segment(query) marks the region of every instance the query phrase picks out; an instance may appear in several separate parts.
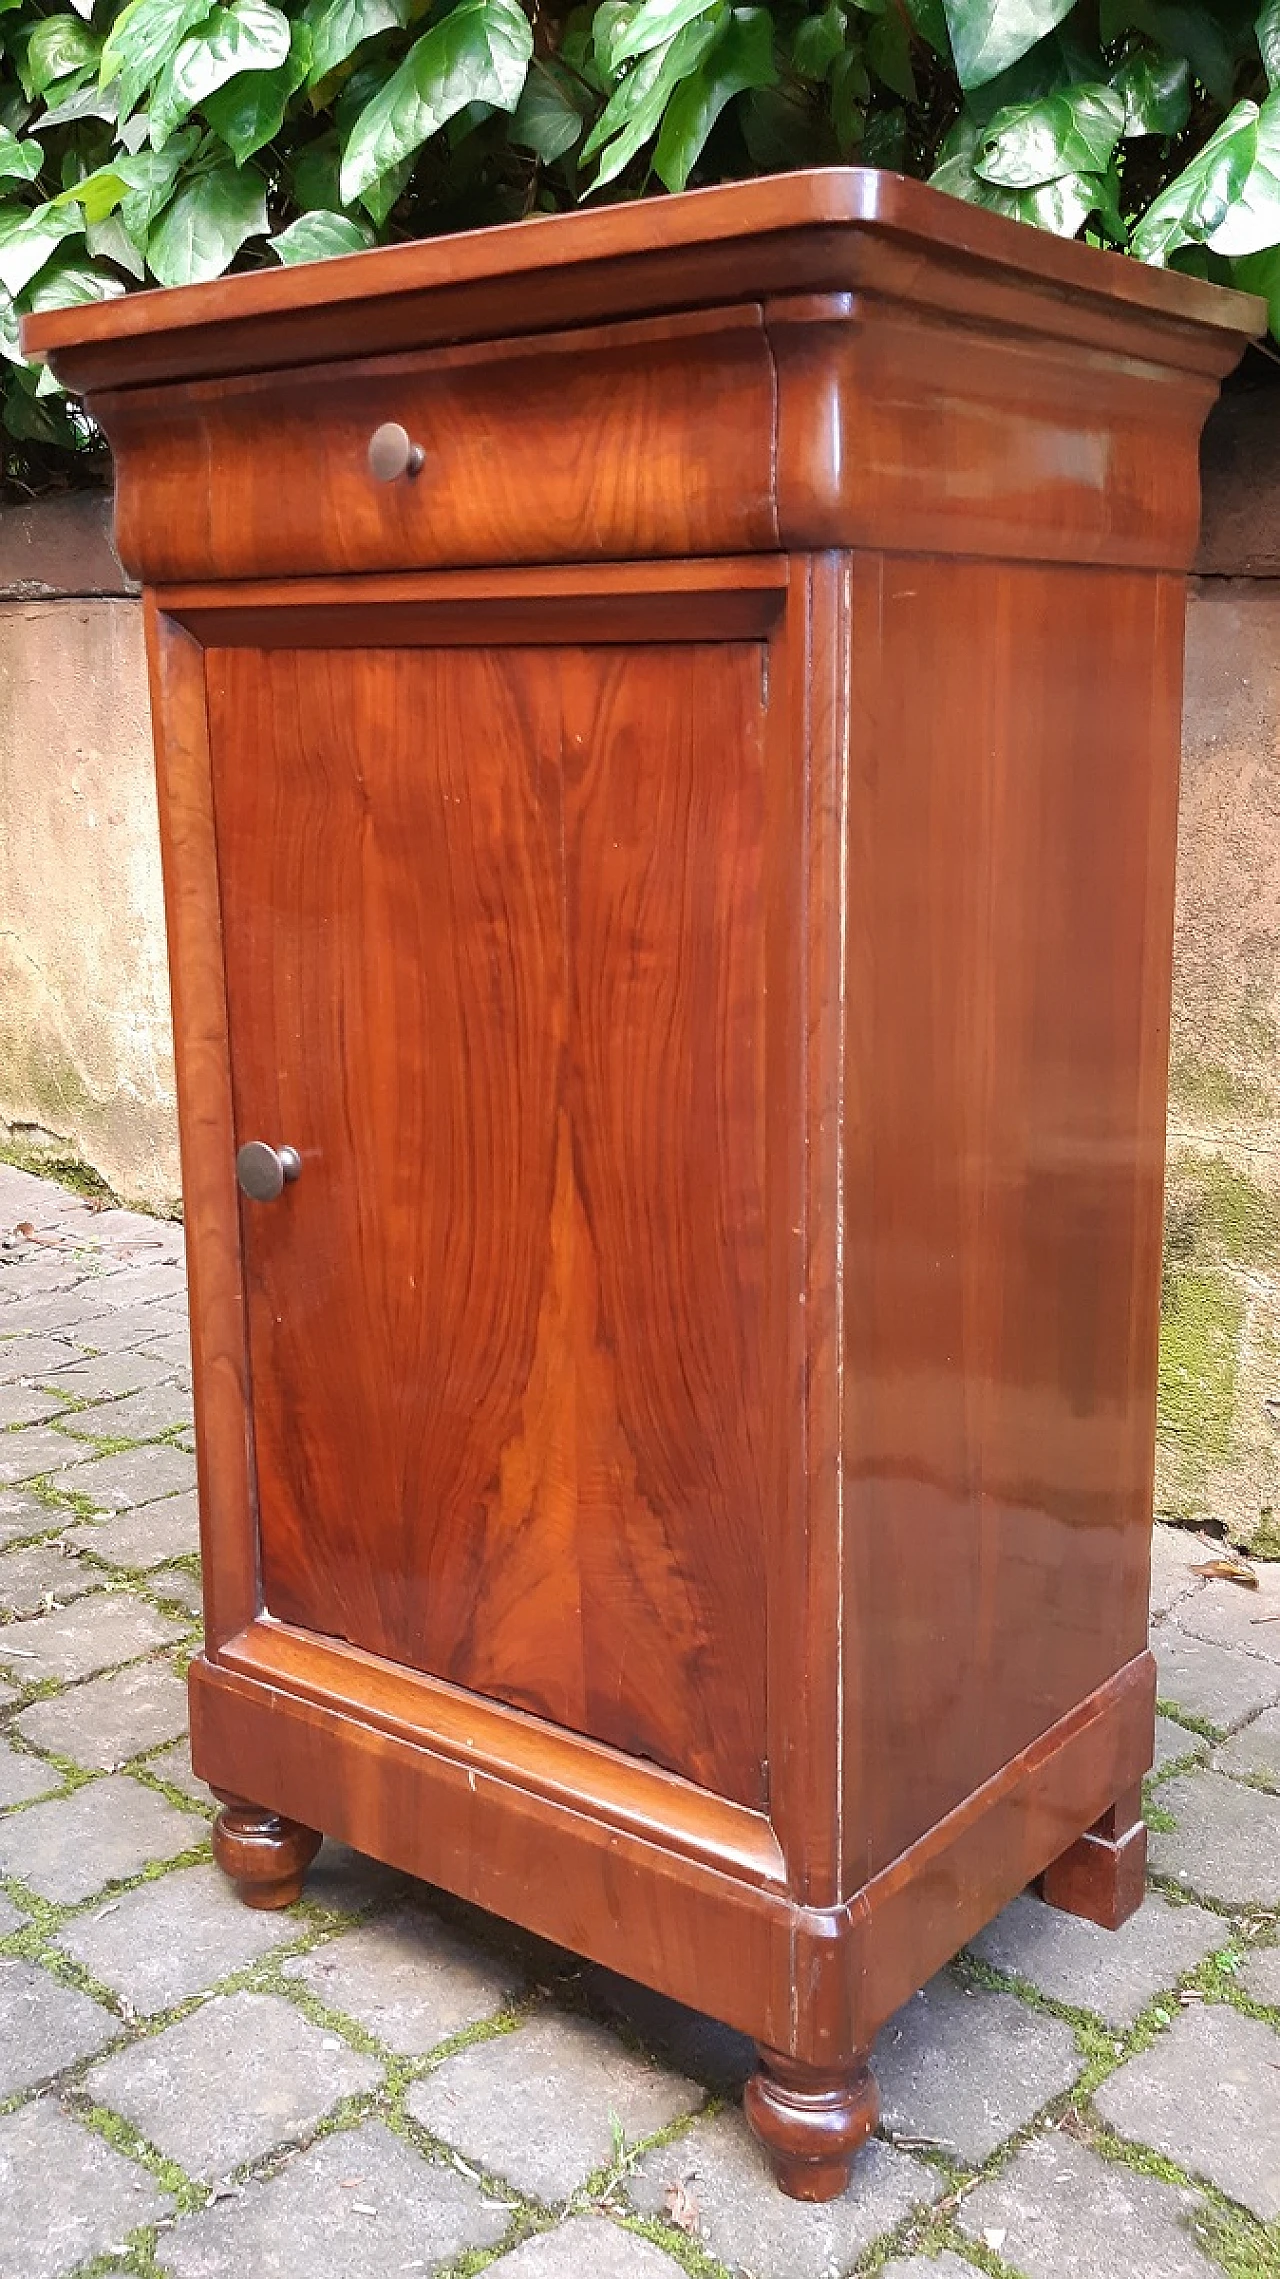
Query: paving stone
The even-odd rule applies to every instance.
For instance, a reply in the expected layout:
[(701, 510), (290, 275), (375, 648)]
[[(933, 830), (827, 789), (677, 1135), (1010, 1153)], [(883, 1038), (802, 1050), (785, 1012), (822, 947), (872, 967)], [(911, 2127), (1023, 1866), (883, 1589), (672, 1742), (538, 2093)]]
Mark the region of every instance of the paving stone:
[(182, 1608), (191, 1620), (198, 1621), (202, 1619), (203, 1609), (201, 1578), (185, 1569), (165, 1566), (152, 1571), (148, 1579), (150, 1588), (155, 1595)]
[(104, 1303), (114, 1308), (136, 1309), (139, 1304), (163, 1304), (184, 1299), (186, 1294), (186, 1276), (181, 1266), (157, 1263), (126, 1266), (102, 1276), (95, 1286), (96, 1293)]
[[(322, 2140), (292, 2160), (278, 2176), (181, 2222), (161, 2243), (162, 2266), (177, 2279), (228, 2279), (229, 2274), (251, 2274), (253, 2279), (384, 2279), (400, 2270), (429, 2274), (471, 2249), (491, 2247), (501, 2238), (509, 2218), (503, 2209), (486, 2204), (481, 2191), (449, 2165), (430, 2163), (379, 2123), (373, 2121)], [(610, 2279), (607, 2265), (581, 2267), (575, 2279)]]
[(589, 2004), (605, 2011), (609, 2021), (643, 2044), (649, 2054), (670, 2069), (686, 2075), (721, 2094), (739, 2094), (757, 2064), (755, 2045), (745, 2036), (658, 1993), (600, 1967), (586, 1965), (580, 1982)]
[(163, 1434), (192, 1422), (192, 1396), (170, 1380), (146, 1387), (124, 1397), (95, 1404), (68, 1419), (66, 1429), (79, 1437), (146, 1442), (156, 1440)]
[(941, 2192), (942, 2182), (927, 2165), (873, 2137), (857, 2154), (849, 2187), (843, 2196), (825, 2205), (799, 2203), (783, 2195), (736, 2105), (698, 2122), (678, 2140), (644, 2155), (629, 2186), (630, 2199), (641, 2214), (665, 2216), (669, 2189), (680, 2184), (696, 2199), (702, 2244), (735, 2271), (751, 2272), (752, 2279), (829, 2279), (830, 2274), (846, 2272), (874, 2241), (896, 2227), (914, 2210), (931, 2203)]
[(944, 2250), (937, 2258), (931, 2258), (923, 2254), (914, 2256), (904, 2261), (896, 2260), (884, 2266), (879, 2275), (879, 2279), (974, 2279), (974, 2266), (949, 2250)]
[(495, 2279), (678, 2279), (679, 2266), (652, 2243), (613, 2224), (603, 2217), (583, 2214), (527, 2241), (489, 2267)]
[[(192, 1767), (189, 1743), (185, 1738), (173, 1747), (150, 1757), (147, 1761), (147, 1769), (158, 1778), (178, 1789), (204, 1806), (212, 1805), (214, 1801), (206, 1784), (195, 1775)], [(308, 1897), (314, 1897), (310, 1875), (307, 1886)]]
[(1248, 1994), (1258, 2001), (1280, 2008), (1280, 1948), (1271, 1948), (1253, 1954), (1240, 1974), (1239, 1983)]
[(142, 1349), (143, 1353), (154, 1360), (166, 1369), (175, 1368), (181, 1373), (189, 1377), (191, 1365), (191, 1348), (189, 1331), (183, 1326), (155, 1339)]
[(340, 2099), (376, 2087), (382, 2077), (380, 2065), (317, 2028), (280, 1996), (244, 1992), (209, 2000), (177, 2024), (122, 2051), (92, 2070), (86, 2082), (91, 2094), (131, 2121), (140, 2132), (193, 2176), (216, 2182), (244, 2163), (305, 2134)]
[(171, 2209), (172, 2202), (140, 2165), (125, 2158), (90, 2130), (78, 2126), (44, 2099), (0, 2119), (0, 2272), (4, 2279), (56, 2279), (125, 2241), (132, 2231), (151, 2224)]
[(15, 1485), (46, 1474), (66, 1472), (70, 1467), (79, 1468), (91, 1453), (90, 1449), (49, 1426), (33, 1425), (19, 1430), (0, 1433), (0, 1485)]
[(494, 1963), (416, 1907), (406, 1906), (285, 1964), (285, 1976), (299, 1978), (327, 2007), (353, 2017), (401, 2056), (422, 2056), (446, 2039), (498, 2011), (519, 1974)]
[(512, 2033), (463, 2049), (409, 2091), (409, 2108), (421, 2125), (469, 2159), (548, 2203), (565, 2199), (596, 2169), (613, 2159), (615, 2118), (630, 2143), (648, 2136), (695, 2108), (700, 2094), (690, 2082), (660, 2071), (629, 2051), (602, 2027), (576, 2018), (545, 2014)]
[(108, 1402), (160, 1383), (171, 1373), (159, 1358), (133, 1350), (87, 1358), (77, 1349), (65, 1347), (63, 1361), (43, 1364), (47, 1375), (34, 1372), (40, 1382), (50, 1384), (59, 1392), (80, 1400)]
[(391, 1900), (403, 1898), (412, 1886), (404, 1874), (331, 1839), (326, 1839), (306, 1876), (305, 1895), (309, 1900), (342, 1914), (360, 1915)]
[(1190, 1635), (1168, 1620), (1153, 1633), (1152, 1646), (1158, 1668), (1158, 1696), (1226, 1733), (1280, 1697), (1280, 1668)]
[(1117, 2027), (1132, 2024), (1151, 1999), (1228, 1941), (1228, 1928), (1220, 1918), (1194, 1905), (1179, 1907), (1151, 1893), (1136, 1914), (1115, 1933), (1051, 1907), (1028, 1895), (1019, 1896), (972, 1945), (972, 1951), (993, 1968), (1021, 1977), (1055, 2000), (1095, 2012)]
[(1158, 2041), (1108, 2078), (1094, 2096), (1097, 2112), (1119, 2134), (1157, 2149), (1192, 2174), (1206, 2178), (1266, 2223), (1280, 2216), (1280, 2036), (1273, 2027), (1220, 2004), (1201, 2004), (1183, 2011)]
[(166, 1662), (144, 1662), (78, 1686), (32, 1705), (15, 1720), (18, 1730), (36, 1746), (95, 1770), (110, 1771), (142, 1752), (185, 1732), (187, 1717), (187, 1687)]
[(93, 1457), (92, 1443), (63, 1440), (64, 1447), (78, 1448), (80, 1457), (73, 1474), (57, 1473), (50, 1482), (54, 1489), (86, 1497), (100, 1511), (121, 1511), (195, 1488), (195, 1461), (184, 1451), (165, 1445), (124, 1450), (89, 1461)]
[(0, 1676), (0, 1712), (21, 1698), (21, 1691), (4, 1678)]
[(19, 1309), (29, 1300), (49, 1294), (73, 1290), (86, 1283), (90, 1264), (67, 1251), (53, 1251), (32, 1245), (20, 1257), (11, 1250), (0, 1251), (0, 1310), (7, 1314), (10, 1307)]
[(0, 1939), (26, 1926), (28, 1918), (5, 1894), (0, 1892)]
[(1160, 1789), (1160, 1802), (1179, 1823), (1175, 1832), (1150, 1832), (1150, 1864), (1155, 1873), (1176, 1879), (1201, 1896), (1230, 1904), (1280, 1905), (1280, 1800), (1208, 1770), (1179, 1776)]
[(100, 1352), (115, 1352), (152, 1345), (158, 1336), (171, 1334), (185, 1325), (186, 1315), (169, 1306), (156, 1303), (131, 1303), (116, 1310), (99, 1310), (75, 1332), (78, 1340)]
[(81, 1350), (67, 1338), (8, 1336), (0, 1339), (0, 1383), (8, 1384), (20, 1380), (42, 1383), (46, 1373), (57, 1372), (84, 1359)]
[(872, 2056), (879, 2087), (885, 2133), (932, 2140), (970, 2164), (983, 2162), (1001, 2141), (1023, 2125), (1050, 2099), (1071, 2086), (1084, 2066), (1068, 2024), (1027, 2007), (1012, 1993), (967, 1988), (945, 1972), (912, 1998), (883, 2029)]
[(1230, 1774), (1263, 1779), (1280, 1786), (1280, 1705), (1263, 1712), (1229, 1741), (1214, 1749), (1212, 1760), (1214, 1767)]
[(958, 2216), (961, 2227), (976, 2240), (1002, 2231), (998, 2253), (1029, 2279), (1215, 2279), (1215, 2268), (1191, 2235), (1187, 2220), (1201, 2205), (1196, 2195), (1132, 2172), (1055, 2131), (1023, 2146), (1003, 2174), (980, 2185), (963, 2203)]
[(64, 1525), (67, 1517), (65, 1509), (51, 1508), (28, 1490), (0, 1488), (0, 1545), (10, 1544), (20, 1539), (57, 1531)]
[(11, 1322), (6, 1318), (0, 1318), (0, 1331), (19, 1330), (26, 1334), (55, 1334), (62, 1332), (73, 1335), (79, 1340), (82, 1332), (87, 1343), (90, 1324), (96, 1322), (102, 1309), (95, 1290), (82, 1283), (75, 1287), (21, 1300), (11, 1300), (5, 1314), (11, 1310), (18, 1318)]
[(1156, 1739), (1154, 1773), (1158, 1778), (1173, 1764), (1190, 1758), (1200, 1763), (1208, 1758), (1211, 1744), (1201, 1735), (1163, 1715), (1158, 1715), (1156, 1721)]
[(65, 1402), (37, 1387), (12, 1382), (0, 1383), (0, 1431), (16, 1426), (38, 1423), (64, 1412)]
[(197, 1866), (148, 1882), (121, 1896), (109, 1915), (91, 1911), (62, 1926), (57, 1941), (98, 1980), (123, 1997), (142, 2015), (166, 2008), (213, 1986), (299, 1936), (300, 1926), (290, 1915), (246, 1908), (217, 1867)]
[(59, 1548), (59, 1539), (55, 1538), (0, 1553), (0, 1608), (20, 1616), (37, 1613), (49, 1599), (62, 1604), (102, 1586), (101, 1572), (79, 1564), (76, 1559)]
[(147, 1569), (199, 1550), (198, 1500), (194, 1488), (148, 1501), (107, 1518), (84, 1521), (69, 1532), (70, 1538), (106, 1561), (119, 1566)]
[(21, 1753), (4, 1740), (0, 1740), (0, 1808), (26, 1802), (34, 1797), (48, 1794), (62, 1785), (62, 1776), (52, 1767)]
[(48, 1678), (72, 1681), (128, 1661), (159, 1646), (170, 1644), (186, 1634), (183, 1623), (164, 1616), (129, 1591), (99, 1591), (65, 1609), (0, 1628), (0, 1663), (25, 1682)]
[(1280, 1566), (1260, 1563), (1254, 1568), (1258, 1587), (1253, 1591), (1223, 1580), (1212, 1581), (1191, 1600), (1178, 1607), (1176, 1618), (1179, 1628), (1202, 1639), (1239, 1650), (1280, 1664)]
[(88, 1995), (63, 1985), (37, 1964), (12, 1957), (0, 1957), (0, 2097), (30, 2087), (100, 2049), (120, 2031), (118, 2020)]
[(125, 1776), (109, 1776), (74, 1791), (71, 1795), (31, 1806), (0, 1821), (0, 1873), (16, 1877), (45, 1899), (61, 1904), (75, 1904), (108, 1883), (136, 1875), (151, 1861), (170, 1859), (191, 1848), (205, 1835), (203, 1822)]

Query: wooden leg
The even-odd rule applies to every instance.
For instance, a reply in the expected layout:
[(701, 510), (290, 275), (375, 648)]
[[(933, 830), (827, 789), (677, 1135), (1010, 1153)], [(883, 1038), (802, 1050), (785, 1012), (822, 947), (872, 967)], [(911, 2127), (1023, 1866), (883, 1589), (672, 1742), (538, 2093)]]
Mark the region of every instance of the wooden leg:
[(243, 1903), (255, 1909), (270, 1910), (286, 1907), (300, 1896), (306, 1870), (318, 1850), (321, 1839), (317, 1833), (297, 1823), (224, 1792), (214, 1790), (222, 1806), (214, 1826), (212, 1844), (215, 1861), (234, 1884)]
[(1142, 1818), (1142, 1793), (1140, 1783), (1117, 1800), (1102, 1817), (1043, 1873), (1036, 1888), (1049, 1905), (1085, 1918), (1115, 1931), (1139, 1909), (1145, 1890), (1147, 1831)]
[(828, 2201), (841, 2195), (849, 2181), (853, 2155), (877, 2124), (879, 2103), (875, 2081), (865, 2065), (843, 2072), (822, 2071), (761, 2046), (759, 2071), (747, 2083), (744, 2102), (747, 2120), (768, 2156), (781, 2191), (796, 2200)]

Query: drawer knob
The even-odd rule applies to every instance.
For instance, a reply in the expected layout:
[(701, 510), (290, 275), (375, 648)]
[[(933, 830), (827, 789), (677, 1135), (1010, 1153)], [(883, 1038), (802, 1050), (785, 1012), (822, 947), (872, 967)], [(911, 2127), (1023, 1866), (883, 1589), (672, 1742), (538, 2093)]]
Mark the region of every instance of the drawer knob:
[(290, 1145), (277, 1149), (262, 1141), (254, 1141), (241, 1146), (236, 1157), (236, 1177), (242, 1192), (251, 1199), (261, 1202), (269, 1202), (279, 1197), (286, 1184), (298, 1180), (302, 1167), (299, 1153)]
[(370, 472), (376, 481), (387, 484), (406, 476), (416, 476), (423, 466), (425, 455), (423, 447), (413, 442), (406, 429), (398, 423), (390, 422), (381, 425), (375, 430), (369, 442), (367, 455)]

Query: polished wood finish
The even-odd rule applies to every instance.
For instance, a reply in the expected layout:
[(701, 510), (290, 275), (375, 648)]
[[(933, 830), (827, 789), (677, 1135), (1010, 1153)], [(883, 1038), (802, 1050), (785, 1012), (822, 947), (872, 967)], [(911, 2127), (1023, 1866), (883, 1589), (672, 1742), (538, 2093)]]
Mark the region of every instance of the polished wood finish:
[[(1049, 239), (887, 178), (850, 171), (748, 185), (33, 319), (27, 334), (90, 399), (117, 447), (122, 551), (147, 584), (196, 1345), (207, 1640), (191, 1672), (193, 1762), (225, 1798), (216, 1854), (255, 1904), (283, 1903), (321, 1829), (725, 2019), (762, 2049), (747, 2114), (786, 2192), (835, 2194), (876, 2111), (866, 2052), (891, 2012), (1021, 1888), (1114, 1925), (1141, 1896), (1140, 1792), (1155, 1720), (1146, 1610), (1184, 569), (1195, 537), (1195, 442), (1214, 388), (1260, 320), (1257, 304)], [(237, 1196), (235, 1151), (252, 1139), (298, 1149), (302, 1174), (269, 1204)], [(420, 475), (376, 482), (366, 445), (389, 422), (425, 447)]]

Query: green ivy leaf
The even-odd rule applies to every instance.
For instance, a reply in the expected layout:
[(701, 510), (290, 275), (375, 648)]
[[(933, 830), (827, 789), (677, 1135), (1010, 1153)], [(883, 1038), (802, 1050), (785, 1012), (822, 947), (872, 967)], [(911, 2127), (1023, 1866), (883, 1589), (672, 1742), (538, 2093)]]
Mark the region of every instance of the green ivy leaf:
[(1258, 113), (1253, 128), (1253, 157), (1247, 174), (1221, 222), (1209, 232), (1206, 241), (1212, 252), (1232, 258), (1247, 257), (1280, 244), (1280, 92), (1269, 97)]
[(1077, 173), (1101, 173), (1107, 168), (1125, 125), (1124, 99), (1104, 84), (1074, 88), (1031, 103), (1000, 110), (984, 129), (971, 157), (974, 170), (986, 182), (1014, 189), (1032, 188)]
[(293, 200), (302, 211), (321, 209), (337, 212), (342, 210), (338, 184), (342, 146), (336, 132), (329, 132), (293, 151), (291, 165), (291, 184)]
[(915, 30), (941, 61), (949, 65), (952, 59), (944, 0), (905, 0), (906, 8)]
[(656, 134), (667, 104), (681, 80), (697, 69), (718, 35), (721, 21), (705, 17), (685, 25), (664, 47), (650, 50), (623, 76), (583, 147), (583, 160), (601, 151), (600, 166), (587, 194), (597, 191), (620, 174), (644, 145)]
[(1065, 237), (1074, 237), (1093, 213), (1101, 209), (1119, 224), (1114, 178), (1087, 171), (1066, 173), (1051, 181), (1018, 187), (990, 182), (977, 172), (974, 162), (989, 131), (968, 115), (963, 115), (944, 143), (942, 156), (930, 179), (934, 187), (985, 208)]
[(867, 58), (878, 79), (906, 102), (915, 102), (917, 92), (912, 61), (910, 35), (905, 20), (895, 7), (889, 9), (872, 24), (867, 43)]
[(73, 74), (97, 69), (103, 47), (102, 38), (74, 15), (53, 14), (39, 21), (31, 32), (26, 51), (26, 75), (29, 92), (36, 95)]
[(38, 312), (95, 302), (121, 296), (126, 289), (122, 279), (82, 258), (60, 256), (52, 260), (22, 300), (23, 312)]
[(847, 25), (844, 12), (837, 0), (831, 0), (821, 14), (805, 16), (796, 28), (792, 41), (792, 64), (799, 75), (824, 82), (833, 63), (845, 50)]
[(145, 249), (150, 229), (173, 195), (180, 174), (197, 149), (201, 138), (198, 128), (189, 128), (171, 139), (162, 153), (145, 148), (135, 154), (130, 165), (131, 187), (121, 202), (120, 213), (123, 225), (131, 240), (141, 249)]
[(5, 128), (0, 128), (0, 182), (17, 181), (33, 182), (38, 178), (44, 163), (44, 154), (39, 144), (31, 140), (21, 141)]
[(1068, 15), (1076, 0), (943, 0), (957, 73), (963, 88), (983, 85), (1032, 49)]
[(117, 94), (114, 86), (105, 89), (91, 81), (45, 110), (37, 122), (34, 131), (41, 132), (56, 126), (74, 123), (87, 118), (96, 118), (114, 125), (118, 116)]
[(733, 9), (721, 36), (701, 64), (678, 85), (664, 116), (655, 152), (654, 169), (668, 190), (682, 190), (720, 114), (731, 100), (746, 91), (775, 85), (777, 76), (773, 52), (773, 18), (768, 7), (758, 6)]
[(530, 150), (545, 163), (553, 163), (574, 148), (584, 132), (585, 118), (571, 83), (552, 64), (535, 60), (511, 122), (510, 139), (517, 147)]
[(1269, 327), (1273, 338), (1280, 341), (1280, 245), (1233, 260), (1231, 265), (1233, 283), (1241, 290), (1259, 295), (1267, 302)]
[(232, 6), (219, 8), (177, 49), (155, 86), (150, 103), (150, 137), (153, 147), (160, 151), (176, 126), (227, 82), (244, 72), (273, 72), (285, 63), (290, 53), (291, 29), (288, 18), (268, 0), (232, 0)]
[(1112, 75), (1111, 85), (1125, 104), (1124, 136), (1128, 139), (1151, 135), (1171, 136), (1179, 134), (1187, 124), (1191, 108), (1190, 67), (1185, 56), (1166, 56), (1145, 47), (1130, 53)]
[(51, 202), (54, 208), (77, 204), (82, 208), (85, 223), (98, 223), (106, 219), (121, 203), (129, 191), (140, 187), (139, 168), (140, 160), (122, 155), (73, 183)]
[(377, 229), (382, 229), (413, 175), (417, 152), (408, 154), (400, 163), (381, 175), (359, 194), (358, 202), (365, 210)]
[(285, 62), (275, 70), (240, 73), (206, 100), (202, 110), (209, 125), (234, 154), (238, 165), (274, 139), (280, 131), (289, 101), (307, 79), (311, 57), (311, 33), (305, 22), (295, 22), (291, 28), (290, 52)]
[(285, 230), (269, 238), (268, 242), (284, 266), (337, 257), (366, 249), (373, 243), (373, 231), (350, 217), (318, 209), (303, 214)]
[(1274, 89), (1280, 82), (1280, 0), (1263, 0), (1263, 5), (1256, 19), (1255, 31), (1269, 85)]
[(524, 86), (532, 50), (531, 24), (516, 0), (460, 0), (460, 5), (420, 39), (357, 120), (344, 150), (339, 193), (348, 205), (417, 150), (452, 117), (472, 102), (485, 100), (504, 112), (514, 112)]
[(252, 236), (266, 236), (268, 227), (264, 181), (252, 171), (240, 171), (229, 159), (183, 183), (151, 235), (147, 250), (147, 264), (160, 285), (178, 285), (222, 276), (242, 245)]
[(403, 29), (410, 20), (409, 0), (310, 0), (303, 17), (312, 35), (312, 59), (309, 78), (313, 86), (330, 77), (364, 42), (390, 30)]
[(127, 120), (142, 93), (151, 86), (189, 32), (210, 16), (217, 0), (130, 0), (107, 34), (101, 57), (100, 84), (105, 87), (119, 77), (119, 117)]
[(119, 213), (114, 213), (102, 223), (86, 223), (85, 240), (87, 249), (94, 258), (109, 260), (140, 284), (145, 281), (145, 263), (142, 252), (129, 236)]
[(73, 210), (56, 208), (47, 203), (33, 209), (17, 208), (0, 209), (0, 284), (15, 299), (28, 286), (67, 237), (80, 234), (83, 228), (83, 218)]
[(623, 63), (667, 46), (683, 28), (706, 14), (717, 5), (717, 0), (642, 0), (638, 7), (627, 9), (609, 46), (607, 60), (610, 78), (616, 76)]
[(1131, 249), (1139, 258), (1157, 266), (1166, 264), (1171, 254), (1183, 245), (1207, 242), (1222, 224), (1242, 190), (1253, 164), (1256, 149), (1259, 106), (1250, 101), (1240, 102), (1175, 180), (1155, 199), (1132, 233)]

